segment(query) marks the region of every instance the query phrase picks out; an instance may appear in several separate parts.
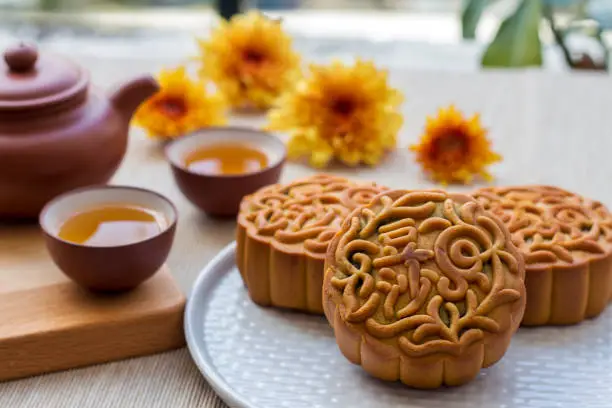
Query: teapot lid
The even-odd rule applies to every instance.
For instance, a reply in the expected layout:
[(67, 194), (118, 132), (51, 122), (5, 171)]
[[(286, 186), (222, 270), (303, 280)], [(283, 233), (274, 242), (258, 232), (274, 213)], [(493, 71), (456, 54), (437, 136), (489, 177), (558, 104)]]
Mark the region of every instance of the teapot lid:
[(87, 73), (77, 65), (68, 60), (58, 56), (47, 54), (39, 54), (36, 46), (20, 43), (5, 50), (3, 58), (0, 62), (0, 110), (9, 110), (31, 108), (39, 108), (58, 103), (83, 95), (86, 91), (89, 80)]

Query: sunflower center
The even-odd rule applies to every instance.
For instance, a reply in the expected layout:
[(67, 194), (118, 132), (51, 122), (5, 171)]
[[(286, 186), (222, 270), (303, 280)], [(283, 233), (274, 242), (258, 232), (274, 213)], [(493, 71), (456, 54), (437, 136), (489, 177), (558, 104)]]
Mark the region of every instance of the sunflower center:
[(183, 116), (187, 113), (187, 107), (185, 102), (183, 98), (177, 97), (167, 97), (160, 100), (157, 104), (157, 108), (167, 116), (171, 118), (175, 119), (179, 118)]
[(354, 102), (348, 99), (336, 99), (332, 104), (331, 108), (333, 112), (339, 116), (348, 116), (352, 114), (354, 110), (355, 106)]
[(446, 165), (461, 164), (463, 158), (466, 157), (469, 151), (469, 141), (464, 133), (458, 130), (453, 131), (441, 135), (433, 141), (431, 155), (432, 159), (438, 161), (442, 162)]
[(257, 50), (250, 49), (246, 49), (243, 53), (243, 58), (245, 62), (257, 65), (264, 61), (264, 54), (260, 52)]

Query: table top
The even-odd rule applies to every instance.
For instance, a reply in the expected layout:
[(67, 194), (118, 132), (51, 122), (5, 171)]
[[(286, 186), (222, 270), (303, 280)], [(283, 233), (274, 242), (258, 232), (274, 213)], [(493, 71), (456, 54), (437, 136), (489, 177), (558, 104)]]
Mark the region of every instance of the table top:
[[(610, 187), (612, 138), (608, 133), (612, 127), (612, 81), (608, 75), (580, 73), (574, 74), (560, 73), (552, 74), (534, 70), (518, 71), (491, 71), (482, 73), (395, 71), (391, 71), (391, 82), (405, 93), (406, 101), (403, 106), (405, 121), (396, 152), (377, 168), (350, 169), (337, 167), (327, 171), (364, 180), (370, 179), (392, 187), (417, 188), (435, 186), (422, 176), (407, 147), (419, 138), (426, 116), (434, 113), (438, 107), (453, 103), (467, 114), (479, 112), (493, 142), (493, 148), (504, 156), (504, 161), (491, 169), (496, 177), (495, 184), (545, 183), (557, 185), (597, 199), (612, 207), (612, 191)], [(0, 407), (148, 407), (225, 407), (201, 376), (185, 348), (167, 353), (0, 384)], [(207, 218), (190, 205), (177, 189), (163, 157), (161, 144), (146, 138), (140, 130), (133, 129), (126, 159), (113, 183), (135, 185), (156, 190), (170, 197), (178, 206), (180, 217), (175, 244), (167, 263), (182, 290), (187, 293), (201, 269), (226, 245), (234, 239), (235, 225), (233, 221)], [(163, 63), (110, 61), (88, 57), (81, 60), (91, 71), (94, 83), (110, 89), (115, 82), (144, 71), (156, 72)], [(301, 164), (289, 163), (281, 179), (285, 181), (316, 172)], [(233, 117), (232, 122), (238, 124), (261, 124), (264, 119), (256, 117)], [(457, 191), (468, 191), (471, 187), (450, 187)]]

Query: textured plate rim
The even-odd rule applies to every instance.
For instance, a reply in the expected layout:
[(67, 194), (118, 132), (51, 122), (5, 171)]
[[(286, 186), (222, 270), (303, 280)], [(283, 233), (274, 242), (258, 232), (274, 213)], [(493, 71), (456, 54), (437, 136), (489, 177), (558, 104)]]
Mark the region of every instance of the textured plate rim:
[(200, 316), (209, 308), (207, 294), (217, 286), (219, 280), (226, 272), (223, 267), (228, 262), (233, 264), (236, 242), (234, 241), (222, 249), (208, 264), (200, 273), (197, 278), (188, 298), (184, 318), (184, 330), (188, 349), (194, 361), (209, 384), (227, 405), (233, 408), (258, 408), (248, 402), (234, 391), (228, 382), (218, 372), (207, 350), (203, 347), (197, 346), (206, 340), (198, 340), (198, 333), (203, 333), (203, 321)]

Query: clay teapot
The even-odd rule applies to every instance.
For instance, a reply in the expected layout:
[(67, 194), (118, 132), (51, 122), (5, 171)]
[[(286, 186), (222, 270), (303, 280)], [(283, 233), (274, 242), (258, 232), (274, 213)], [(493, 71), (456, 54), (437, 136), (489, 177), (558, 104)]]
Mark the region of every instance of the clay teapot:
[(113, 175), (119, 166), (126, 151), (130, 119), (139, 104), (159, 90), (153, 77), (143, 76), (124, 84), (108, 97), (90, 85), (88, 72), (64, 57), (40, 52), (33, 45), (19, 44), (6, 50), (0, 63), (0, 220), (37, 217), (45, 203), (59, 194), (83, 186), (106, 183)]

